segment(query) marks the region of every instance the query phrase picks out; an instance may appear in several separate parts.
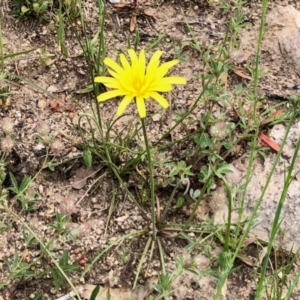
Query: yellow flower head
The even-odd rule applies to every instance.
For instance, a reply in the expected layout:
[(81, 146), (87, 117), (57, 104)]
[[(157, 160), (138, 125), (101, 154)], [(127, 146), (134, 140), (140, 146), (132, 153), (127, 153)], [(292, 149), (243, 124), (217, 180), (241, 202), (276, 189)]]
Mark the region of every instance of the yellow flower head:
[(169, 105), (168, 101), (157, 92), (167, 92), (172, 90), (172, 84), (186, 84), (186, 79), (182, 77), (165, 77), (169, 69), (178, 63), (178, 60), (173, 60), (160, 65), (160, 58), (162, 54), (162, 51), (156, 51), (150, 60), (149, 64), (146, 66), (145, 52), (143, 49), (138, 56), (133, 49), (129, 49), (128, 52), (130, 57), (131, 65), (124, 54), (120, 54), (121, 66), (111, 59), (106, 57), (104, 60), (104, 64), (108, 67), (108, 71), (112, 77), (99, 76), (95, 77), (95, 82), (102, 83), (111, 90), (99, 95), (97, 98), (100, 102), (119, 96), (125, 96), (122, 100), (117, 111), (117, 115), (121, 115), (132, 100), (135, 99), (140, 117), (145, 118), (146, 114), (145, 99), (152, 98), (158, 102), (163, 108), (167, 108)]

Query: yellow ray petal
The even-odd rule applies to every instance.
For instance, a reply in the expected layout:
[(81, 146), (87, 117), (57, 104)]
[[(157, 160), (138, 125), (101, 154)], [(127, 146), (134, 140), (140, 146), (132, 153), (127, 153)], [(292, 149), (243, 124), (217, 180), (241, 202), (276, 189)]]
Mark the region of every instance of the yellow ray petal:
[(153, 98), (155, 100), (164, 108), (168, 108), (169, 106), (169, 104), (167, 100), (162, 96), (158, 93), (157, 92), (153, 92), (149, 94), (149, 97)]
[(145, 82), (145, 86), (149, 86), (155, 79), (155, 77), (156, 71), (159, 66), (160, 62), (160, 58), (162, 54), (162, 51), (156, 51), (150, 60), (150, 61), (147, 68), (146, 73)]
[(110, 89), (123, 91), (124, 93), (125, 94), (126, 94), (126, 90), (124, 89), (123, 88), (120, 84), (119, 82), (117, 86), (116, 85), (116, 84), (107, 83), (103, 84), (106, 85), (104, 86)]
[(145, 118), (146, 116), (146, 111), (145, 102), (143, 97), (136, 97), (136, 100), (137, 108), (140, 118)]
[(167, 62), (163, 64), (159, 67), (157, 69), (155, 73), (155, 78), (157, 79), (162, 78), (166, 75), (170, 68), (176, 65), (180, 61), (176, 60), (172, 60), (172, 61)]
[(145, 67), (146, 69), (145, 64), (146, 64), (145, 53), (144, 49), (142, 50), (141, 51), (139, 55), (138, 68), (138, 77), (141, 82), (145, 81), (144, 80), (145, 74)]
[(138, 58), (136, 53), (133, 49), (129, 49), (128, 52), (131, 60), (132, 72), (133, 77), (135, 77), (137, 75), (138, 65)]
[(128, 51), (131, 61), (132, 65), (133, 63), (137, 63), (138, 62), (138, 58), (136, 52), (132, 49), (128, 49)]
[(167, 92), (172, 90), (172, 85), (167, 82), (168, 83), (166, 83), (161, 80), (160, 81), (156, 81), (151, 85), (147, 88), (147, 91), (151, 92), (155, 91), (160, 92)]
[(114, 70), (108, 69), (108, 71), (110, 75), (118, 80), (119, 80), (120, 76), (120, 74), (113, 71)]
[(94, 78), (94, 82), (106, 84), (107, 83), (118, 83), (118, 82), (115, 78), (103, 76), (98, 76)]
[(122, 85), (121, 86), (121, 81), (116, 79), (116, 78), (102, 76), (99, 76), (95, 77), (94, 81), (98, 83), (102, 83), (108, 88), (122, 90), (126, 91), (128, 89), (124, 89)]
[(187, 82), (185, 78), (183, 77), (175, 76), (171, 76), (173, 77), (166, 77), (161, 79), (161, 80), (163, 83), (176, 84), (186, 84)]
[(97, 98), (97, 100), (100, 102), (105, 101), (112, 98), (119, 96), (125, 95), (126, 94), (122, 91), (118, 90), (112, 90), (114, 91), (110, 91), (100, 94)]
[(167, 92), (173, 89), (173, 84), (185, 84), (187, 79), (177, 76), (173, 76), (165, 77), (170, 68), (174, 66), (178, 63), (178, 60), (173, 60), (160, 65), (160, 59), (163, 51), (156, 51), (152, 56), (148, 65), (146, 63), (145, 50), (142, 50), (138, 55), (133, 49), (129, 49), (128, 52), (130, 60), (126, 58), (124, 54), (120, 54), (120, 65), (107, 57), (104, 62), (111, 77), (101, 76), (95, 77), (94, 82), (102, 83), (111, 90), (102, 94), (97, 97), (98, 101), (104, 101), (119, 96), (124, 96), (118, 108), (117, 113), (119, 115), (123, 113), (134, 97), (135, 99), (140, 118), (146, 118), (146, 108), (145, 101), (147, 98), (151, 98), (158, 102), (162, 107), (167, 108), (169, 105), (168, 101), (158, 92)]
[(135, 94), (136, 92), (136, 91), (133, 85), (131, 84), (132, 80), (128, 79), (126, 74), (122, 74), (119, 78), (118, 80), (120, 88), (118, 89), (123, 90), (128, 92), (128, 94), (132, 93)]
[(147, 68), (147, 73), (146, 71), (147, 76), (149, 76), (155, 72), (158, 67), (160, 63), (160, 58), (163, 52), (158, 50), (158, 51), (155, 52), (151, 58)]
[(102, 83), (107, 79), (111, 79), (111, 77), (101, 76), (97, 76), (94, 78), (94, 82)]
[(117, 73), (110, 69), (108, 69), (108, 71), (114, 79), (118, 81), (120, 89), (130, 91), (128, 90), (133, 91), (130, 77), (127, 76), (127, 74), (123, 69), (122, 73)]
[(148, 91), (167, 92), (171, 90), (172, 90), (172, 84), (186, 84), (186, 79), (182, 77), (179, 77), (176, 76), (172, 77), (167, 77), (158, 79), (153, 81), (147, 88)]
[(124, 70), (127, 74), (131, 74), (132, 70), (130, 65), (124, 54), (120, 54), (120, 60)]
[(124, 97), (120, 103), (117, 111), (117, 115), (119, 115), (123, 114), (123, 113), (132, 100), (134, 98), (130, 95), (128, 95)]
[(104, 64), (110, 68), (117, 73), (122, 73), (124, 72), (123, 68), (114, 61), (113, 60), (109, 58), (105, 58), (104, 60)]

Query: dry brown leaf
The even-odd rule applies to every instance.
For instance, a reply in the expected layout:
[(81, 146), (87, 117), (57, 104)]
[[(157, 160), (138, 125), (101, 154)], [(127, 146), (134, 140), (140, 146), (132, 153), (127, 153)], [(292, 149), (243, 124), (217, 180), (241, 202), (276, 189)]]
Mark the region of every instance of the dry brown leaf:
[(154, 19), (155, 17), (155, 11), (151, 9), (146, 9), (143, 11), (145, 15)]
[(272, 139), (267, 136), (261, 132), (258, 135), (258, 137), (263, 145), (269, 146), (271, 148), (275, 151), (278, 152), (280, 150), (280, 146)]
[(239, 76), (243, 78), (248, 80), (252, 80), (252, 77), (249, 76), (244, 73), (244, 69), (239, 68), (235, 68), (237, 69), (234, 69), (234, 73)]
[(218, 80), (220, 85), (223, 86), (227, 87), (225, 86), (227, 86), (227, 82), (228, 74), (227, 72), (222, 72), (219, 76)]
[(252, 244), (257, 240), (255, 236), (249, 236), (249, 237), (245, 239), (242, 245), (243, 248), (248, 246), (248, 245)]
[(1, 106), (4, 108), (5, 108), (9, 107), (10, 103), (10, 99), (8, 98), (4, 98), (6, 99), (2, 99), (0, 105)]
[(253, 257), (250, 257), (243, 254), (238, 254), (238, 256), (237, 257), (244, 263), (249, 266), (254, 267), (252, 266), (257, 266), (257, 259)]
[(27, 262), (29, 262), (29, 252), (27, 248), (26, 247), (22, 253), (22, 261)]
[(67, 111), (72, 112), (75, 110), (75, 106), (73, 104), (69, 104), (61, 102), (55, 99), (51, 99), (49, 103), (50, 105), (51, 110), (55, 111), (56, 112), (63, 112)]
[(130, 24), (130, 31), (133, 32), (135, 30), (137, 21), (137, 16), (134, 12), (131, 17)]
[(119, 8), (123, 8), (129, 6), (128, 4), (122, 3), (117, 3), (112, 5), (114, 6), (112, 7)]
[(53, 99), (50, 100), (49, 104), (51, 109), (56, 112), (63, 112), (67, 111), (72, 112), (75, 110), (75, 106), (74, 104), (70, 104), (65, 102), (66, 96), (64, 93), (62, 93), (58, 95), (59, 100)]
[(72, 187), (75, 189), (81, 189), (86, 185), (87, 181), (87, 179), (94, 176), (99, 170), (100, 169), (96, 170), (93, 168), (82, 167), (76, 171), (74, 182), (73, 181)]
[(235, 151), (236, 153), (240, 153), (241, 149), (242, 149), (242, 145), (241, 144), (237, 144), (236, 147)]
[(271, 114), (268, 118), (264, 119), (261, 120), (261, 125), (264, 125), (270, 123), (280, 116), (285, 113), (285, 110), (283, 109), (279, 109), (275, 111), (271, 113)]
[(263, 247), (259, 254), (258, 263), (259, 264), (261, 264), (267, 252), (267, 247)]
[(270, 117), (274, 119), (278, 117), (284, 113), (286, 111), (283, 109), (277, 109), (276, 111), (272, 112)]

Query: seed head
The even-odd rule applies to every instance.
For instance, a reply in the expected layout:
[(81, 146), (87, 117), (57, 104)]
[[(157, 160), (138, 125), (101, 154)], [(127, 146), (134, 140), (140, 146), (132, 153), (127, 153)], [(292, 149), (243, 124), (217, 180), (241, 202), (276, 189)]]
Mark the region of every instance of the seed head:
[(60, 203), (59, 207), (58, 208), (60, 213), (64, 214), (65, 215), (70, 215), (74, 213), (77, 213), (79, 209), (74, 198), (63, 198)]
[(228, 125), (225, 121), (220, 121), (214, 124), (209, 128), (209, 132), (213, 138), (216, 138), (218, 140), (222, 140), (226, 138), (228, 134), (227, 124)]
[(232, 172), (225, 174), (225, 177), (229, 184), (233, 184), (232, 185), (240, 183), (240, 182), (242, 179), (242, 175), (241, 171), (237, 169), (234, 165), (230, 164), (228, 167), (228, 169)]
[(37, 123), (36, 127), (37, 133), (41, 135), (42, 137), (46, 136), (50, 133), (50, 129), (48, 125), (44, 121), (40, 120)]
[(227, 199), (227, 195), (225, 190), (224, 187), (220, 186), (213, 192), (209, 198), (209, 202), (208, 203), (209, 207), (212, 212), (215, 212), (226, 203)]
[(6, 137), (2, 139), (1, 146), (1, 150), (5, 153), (9, 153), (13, 147), (14, 146), (14, 142), (10, 136), (6, 136)]
[(60, 139), (55, 139), (51, 145), (51, 149), (53, 153), (55, 156), (59, 156), (64, 149), (65, 148), (64, 143), (59, 140)]
[(4, 133), (7, 135), (11, 134), (13, 131), (13, 124), (12, 120), (8, 117), (4, 117), (6, 118), (3, 118), (1, 123), (1, 127)]

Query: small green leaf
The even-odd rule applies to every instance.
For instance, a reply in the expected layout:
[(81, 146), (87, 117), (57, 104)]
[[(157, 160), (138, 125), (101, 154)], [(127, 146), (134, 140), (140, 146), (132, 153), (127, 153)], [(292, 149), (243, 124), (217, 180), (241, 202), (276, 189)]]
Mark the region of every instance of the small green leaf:
[(17, 194), (19, 190), (18, 185), (18, 184), (14, 175), (10, 172), (9, 171), (10, 178), (13, 185), (13, 186), (14, 187), (10, 188), (13, 192)]
[(41, 8), (38, 3), (33, 3), (33, 10), (38, 14), (41, 10)]
[(223, 165), (217, 169), (216, 173), (215, 173), (217, 177), (221, 178), (224, 174), (229, 173), (233, 173), (233, 172), (230, 167), (230, 165), (226, 164)]
[(184, 200), (185, 200), (183, 196), (180, 196), (177, 200), (176, 207), (179, 208), (183, 206), (184, 202)]
[(28, 12), (29, 10), (30, 9), (25, 6), (22, 6), (21, 9), (22, 14), (24, 14)]
[(62, 265), (67, 265), (68, 263), (69, 256), (67, 251), (64, 251), (63, 255), (62, 256), (59, 261), (59, 265), (61, 266)]
[(88, 85), (86, 88), (76, 91), (76, 94), (82, 94), (89, 93), (93, 91), (93, 85), (91, 84), (92, 85)]
[(100, 288), (100, 286), (96, 286), (94, 290), (92, 292), (91, 296), (89, 300), (95, 300), (98, 298), (96, 298), (99, 292)]
[(195, 141), (202, 149), (205, 148), (209, 147), (211, 145), (211, 141), (208, 135), (209, 134), (203, 133), (199, 139), (196, 140), (198, 141)]
[(31, 181), (31, 177), (29, 176), (25, 176), (20, 185), (19, 189), (19, 193), (25, 191), (25, 190), (30, 183)]
[(83, 158), (86, 166), (89, 168), (92, 166), (92, 155), (90, 150), (89, 149), (85, 149), (83, 153)]

